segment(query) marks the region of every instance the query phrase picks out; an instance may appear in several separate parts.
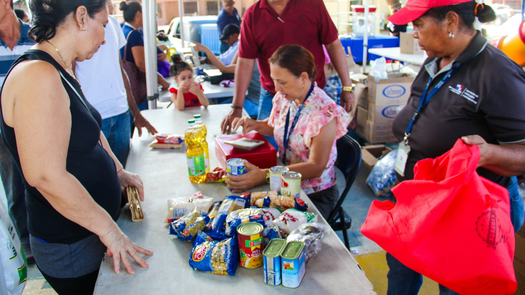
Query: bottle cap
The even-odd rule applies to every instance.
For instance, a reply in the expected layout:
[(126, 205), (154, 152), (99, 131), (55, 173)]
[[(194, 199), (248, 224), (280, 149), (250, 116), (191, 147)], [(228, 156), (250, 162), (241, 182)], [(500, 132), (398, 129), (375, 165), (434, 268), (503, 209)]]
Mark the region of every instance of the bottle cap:
[(189, 119), (188, 121), (188, 125), (189, 123), (190, 125), (195, 123), (195, 119)]
[(201, 114), (194, 114), (194, 118), (196, 119), (200, 119), (201, 118)]

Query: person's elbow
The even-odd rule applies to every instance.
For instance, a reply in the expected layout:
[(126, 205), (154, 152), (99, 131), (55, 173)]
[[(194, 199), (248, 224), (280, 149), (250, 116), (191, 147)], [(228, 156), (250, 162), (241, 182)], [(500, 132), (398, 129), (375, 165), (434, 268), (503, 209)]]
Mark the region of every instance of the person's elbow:
[(205, 108), (207, 108), (209, 106), (209, 102), (206, 98), (202, 103), (201, 101), (201, 105)]
[(137, 67), (140, 71), (145, 72), (146, 68), (145, 67), (145, 61), (137, 60), (136, 63), (135, 63)]
[(48, 169), (29, 169), (34, 172), (24, 173), (24, 177), (30, 186), (35, 188), (40, 191), (49, 191), (50, 187), (56, 182), (57, 177), (56, 177), (59, 173), (51, 171)]

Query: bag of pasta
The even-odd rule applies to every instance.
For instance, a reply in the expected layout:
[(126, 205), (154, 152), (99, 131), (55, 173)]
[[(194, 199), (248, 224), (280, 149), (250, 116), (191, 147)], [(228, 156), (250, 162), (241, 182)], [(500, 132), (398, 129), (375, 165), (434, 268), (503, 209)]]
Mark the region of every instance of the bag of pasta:
[(192, 242), (199, 231), (203, 230), (209, 221), (209, 216), (202, 216), (196, 208), (195, 210), (188, 214), (181, 217), (170, 224), (170, 234), (175, 235), (181, 240), (187, 242)]
[(208, 239), (210, 238), (202, 231), (198, 233), (198, 234), (195, 240), (193, 248), (189, 258), (189, 263), (192, 268), (199, 271), (208, 272), (219, 275), (227, 275), (234, 276), (239, 263), (238, 258), (239, 257), (237, 239), (235, 238), (229, 238), (219, 242)]
[(210, 235), (213, 239), (220, 240), (224, 239), (228, 237), (225, 232), (226, 228), (226, 221), (228, 214), (234, 211), (245, 208), (250, 201), (242, 197), (236, 196), (226, 196), (221, 205), (216, 216), (215, 217), (212, 222), (211, 227)]
[(265, 216), (263, 209), (257, 208), (249, 208), (245, 209), (241, 209), (236, 211), (232, 211), (226, 218), (226, 223), (225, 234), (231, 237), (236, 235), (236, 231), (237, 227), (244, 223), (251, 222), (255, 222), (259, 223), (264, 226), (266, 225)]

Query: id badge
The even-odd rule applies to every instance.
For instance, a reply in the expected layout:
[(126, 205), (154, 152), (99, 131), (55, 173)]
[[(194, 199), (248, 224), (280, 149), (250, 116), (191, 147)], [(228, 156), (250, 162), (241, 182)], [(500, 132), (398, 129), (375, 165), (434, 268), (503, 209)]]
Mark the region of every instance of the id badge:
[(410, 147), (403, 142), (405, 141), (401, 141), (399, 144), (396, 159), (394, 168), (397, 173), (404, 177), (404, 175), (406, 164), (410, 150)]

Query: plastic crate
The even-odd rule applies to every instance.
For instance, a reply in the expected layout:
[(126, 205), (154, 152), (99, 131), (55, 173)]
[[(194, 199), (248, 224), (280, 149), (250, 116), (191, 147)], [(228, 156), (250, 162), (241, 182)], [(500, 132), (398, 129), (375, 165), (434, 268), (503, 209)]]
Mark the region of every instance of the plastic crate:
[(201, 27), (201, 43), (209, 48), (215, 55), (219, 55), (220, 53), (220, 43), (218, 29), (216, 24), (202, 24)]

